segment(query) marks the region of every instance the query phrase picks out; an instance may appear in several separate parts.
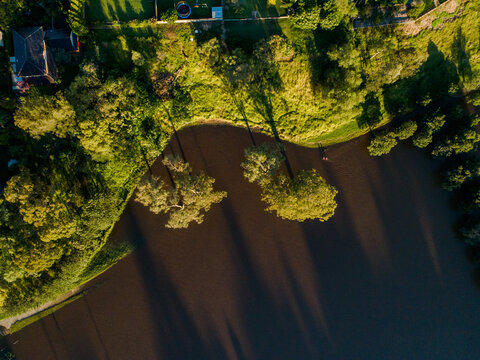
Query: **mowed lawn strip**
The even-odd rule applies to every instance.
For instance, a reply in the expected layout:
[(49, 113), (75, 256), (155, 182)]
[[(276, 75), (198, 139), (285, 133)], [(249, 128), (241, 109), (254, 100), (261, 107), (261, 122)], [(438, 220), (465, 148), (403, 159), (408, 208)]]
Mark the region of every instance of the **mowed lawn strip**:
[[(105, 22), (118, 21), (143, 20), (155, 17), (155, 0), (87, 0), (86, 5), (86, 16), (88, 22)], [(162, 0), (158, 3), (166, 2), (166, 0)]]

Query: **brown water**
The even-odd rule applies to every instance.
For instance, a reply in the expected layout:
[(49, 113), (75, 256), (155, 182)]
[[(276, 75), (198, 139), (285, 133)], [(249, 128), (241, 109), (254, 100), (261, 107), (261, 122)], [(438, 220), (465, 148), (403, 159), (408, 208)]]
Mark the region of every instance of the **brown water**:
[[(8, 338), (18, 359), (377, 359), (480, 359), (480, 293), (471, 278), (472, 267), (466, 260), (464, 246), (456, 239), (451, 228), (458, 215), (448, 207), (449, 195), (435, 184), (434, 171), (436, 164), (419, 150), (400, 145), (388, 157), (372, 158), (366, 154), (366, 139), (362, 138), (328, 149), (329, 162), (322, 161), (319, 150), (287, 145), (286, 153), (294, 171), (314, 167), (339, 189), (336, 215), (329, 222), (308, 221), (302, 224), (284, 220), (263, 211), (257, 187), (244, 181), (239, 165), (243, 158), (243, 149), (252, 144), (248, 133), (241, 129), (211, 126), (191, 128), (181, 132), (179, 136), (186, 158), (195, 169), (202, 169), (215, 178), (217, 188), (228, 191), (228, 198), (212, 208), (201, 225), (194, 224), (187, 230), (164, 229), (165, 217), (153, 215), (141, 205), (131, 202), (113, 234), (115, 240), (145, 240), (145, 245), (93, 281), (91, 291), (83, 298)], [(165, 169), (157, 161), (154, 170), (166, 178)], [(256, 134), (257, 143), (273, 140)], [(179, 149), (174, 140), (171, 147)]]

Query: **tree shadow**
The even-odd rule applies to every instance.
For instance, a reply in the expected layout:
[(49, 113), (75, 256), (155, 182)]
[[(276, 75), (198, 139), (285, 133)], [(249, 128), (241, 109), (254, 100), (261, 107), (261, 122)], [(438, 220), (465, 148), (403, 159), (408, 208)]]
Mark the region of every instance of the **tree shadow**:
[(461, 77), (463, 81), (471, 76), (472, 72), (470, 61), (470, 56), (466, 50), (466, 39), (462, 32), (462, 28), (458, 28), (456, 36), (455, 36), (451, 46), (451, 50), (452, 56), (454, 60), (457, 65), (458, 73)]
[(450, 94), (454, 86), (458, 86), (459, 80), (456, 66), (452, 61), (448, 60), (431, 40), (427, 46), (428, 58), (420, 67), (416, 74), (409, 78), (399, 80), (394, 83), (383, 88), (383, 93), (385, 108), (389, 114), (396, 115), (406, 111), (412, 110), (418, 105), (426, 105), (433, 101), (444, 98)]
[(310, 84), (313, 90), (318, 90), (330, 88), (341, 88), (345, 86), (347, 78), (345, 71), (339, 66), (337, 61), (332, 60), (327, 53), (335, 46), (340, 46), (348, 42), (351, 30), (344, 26), (339, 26), (332, 30), (324, 30), (319, 28), (310, 35), (303, 39), (304, 45), (302, 46), (308, 57), (310, 72)]
[(134, 259), (141, 274), (149, 303), (153, 321), (151, 322), (154, 328), (155, 343), (158, 358), (163, 358), (167, 353), (170, 358), (181, 359), (204, 359), (208, 358), (208, 351), (205, 344), (197, 330), (191, 318), (182, 304), (182, 302), (170, 279), (168, 272), (158, 258), (153, 259), (151, 251), (148, 248), (142, 232), (134, 216), (130, 216), (129, 219), (134, 232), (136, 241), (145, 244), (137, 249), (133, 254)]
[(356, 119), (358, 127), (362, 129), (367, 128), (371, 128), (378, 124), (382, 119), (382, 114), (381, 109), (380, 102), (375, 92), (369, 92), (366, 96), (364, 101), (361, 106), (362, 106), (362, 112), (360, 116)]

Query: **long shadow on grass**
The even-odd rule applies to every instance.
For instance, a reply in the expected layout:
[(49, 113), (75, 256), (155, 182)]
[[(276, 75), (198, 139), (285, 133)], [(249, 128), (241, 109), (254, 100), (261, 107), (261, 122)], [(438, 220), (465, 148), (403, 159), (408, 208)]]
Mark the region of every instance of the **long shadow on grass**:
[(427, 48), (428, 54), (428, 58), (421, 66), (416, 74), (409, 78), (399, 80), (392, 84), (384, 87), (383, 92), (384, 102), (386, 111), (391, 115), (395, 115), (414, 109), (416, 106), (447, 97), (453, 86), (459, 84), (459, 79), (456, 66), (452, 61), (448, 60), (432, 41), (430, 41)]

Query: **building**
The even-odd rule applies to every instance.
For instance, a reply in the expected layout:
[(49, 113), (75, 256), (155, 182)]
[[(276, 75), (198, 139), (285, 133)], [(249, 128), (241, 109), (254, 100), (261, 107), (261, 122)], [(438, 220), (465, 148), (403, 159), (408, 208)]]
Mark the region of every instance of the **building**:
[(14, 58), (12, 58), (12, 68), (15, 76), (22, 81), (32, 85), (52, 83), (57, 82), (57, 76), (55, 60), (53, 54), (47, 45), (44, 38), (44, 32), (42, 27), (32, 27), (19, 29), (13, 31), (14, 52)]
[(44, 31), (42, 27), (32, 27), (13, 30), (14, 55), (11, 59), (12, 68), (14, 77), (14, 89), (18, 83), (22, 85), (26, 84), (30, 85), (49, 84), (57, 81), (57, 72), (54, 54), (52, 51), (62, 49), (67, 52), (78, 51), (79, 45), (77, 37), (70, 30), (64, 29), (55, 29)]

